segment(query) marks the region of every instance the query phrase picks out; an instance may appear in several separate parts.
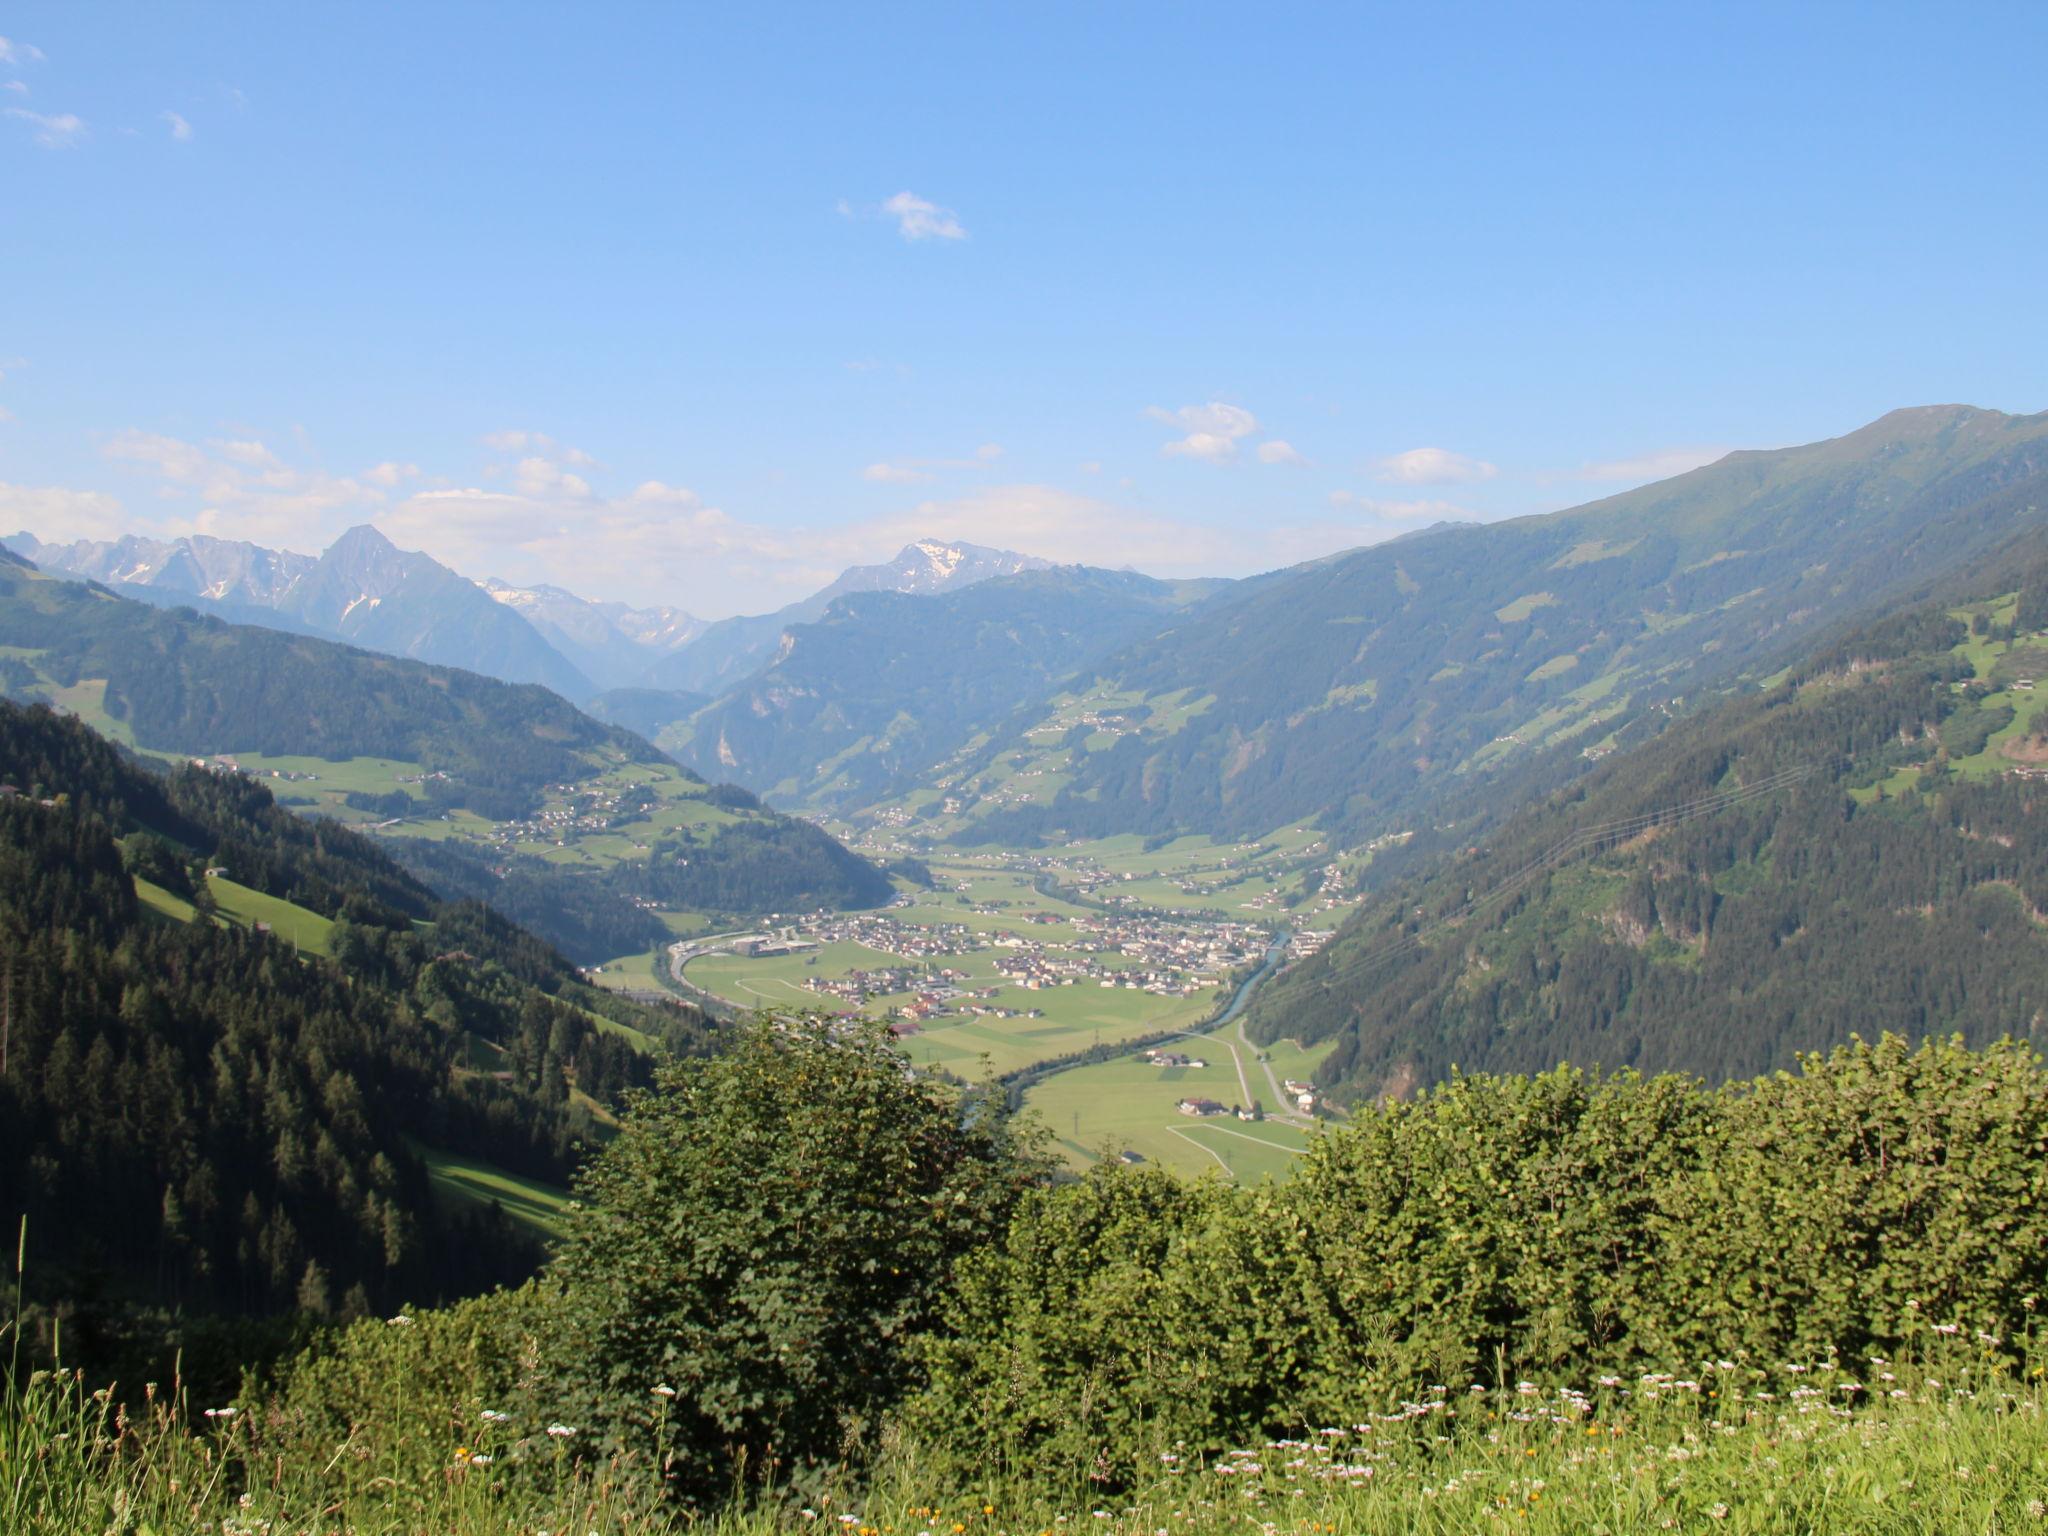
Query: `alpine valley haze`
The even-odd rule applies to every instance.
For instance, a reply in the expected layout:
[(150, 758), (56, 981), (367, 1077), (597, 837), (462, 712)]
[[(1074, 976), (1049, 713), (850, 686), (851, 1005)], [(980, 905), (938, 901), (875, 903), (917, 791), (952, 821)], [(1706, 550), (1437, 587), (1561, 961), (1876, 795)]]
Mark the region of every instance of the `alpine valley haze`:
[(0, 1532), (30, 1536), (801, 1536), (1393, 1536), (2027, 1532), (2048, 1513), (2048, 308), (2029, 302), (2048, 237), (2039, 7), (1280, 8), (991, 6), (133, 8), (121, 18), (29, 0), (0, 25), (0, 870)]

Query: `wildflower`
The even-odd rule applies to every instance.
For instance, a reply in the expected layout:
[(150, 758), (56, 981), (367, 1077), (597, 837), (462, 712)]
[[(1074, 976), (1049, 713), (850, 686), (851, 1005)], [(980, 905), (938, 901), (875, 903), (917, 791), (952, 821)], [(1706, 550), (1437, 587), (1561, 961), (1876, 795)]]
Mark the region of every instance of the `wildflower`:
[(559, 1439), (565, 1439), (575, 1436), (578, 1432), (576, 1427), (558, 1423), (550, 1424), (545, 1431), (549, 1436)]
[(665, 1384), (654, 1386), (651, 1390), (654, 1395), (666, 1398), (673, 1398), (676, 1394), (675, 1389)]
[(479, 1466), (485, 1466), (491, 1464), (495, 1458), (491, 1455), (484, 1453), (472, 1453), (468, 1459), (470, 1465)]
[(234, 1406), (220, 1408), (212, 1408), (205, 1410), (205, 1416), (210, 1419), (226, 1420), (233, 1417), (238, 1411)]
[(507, 1413), (489, 1409), (483, 1409), (480, 1416), (485, 1422), (495, 1424), (508, 1422), (511, 1416)]
[(388, 1319), (389, 1326), (405, 1327), (413, 1324), (413, 1319), (410, 1315), (400, 1314)]
[(1720, 1520), (1726, 1519), (1729, 1514), (1729, 1507), (1724, 1503), (1718, 1503), (1711, 1507), (1708, 1512), (1713, 1519)]

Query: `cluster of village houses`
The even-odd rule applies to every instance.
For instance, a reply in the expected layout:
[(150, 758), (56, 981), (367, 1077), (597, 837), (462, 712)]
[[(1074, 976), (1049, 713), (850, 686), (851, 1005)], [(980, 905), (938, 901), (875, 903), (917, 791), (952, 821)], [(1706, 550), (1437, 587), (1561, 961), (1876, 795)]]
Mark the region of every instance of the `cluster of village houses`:
[(271, 769), (257, 770), (245, 769), (233, 756), (224, 754), (211, 758), (197, 757), (190, 759), (191, 766), (219, 773), (230, 773), (285, 782), (299, 782), (318, 781), (319, 775), (308, 771)]
[[(964, 923), (910, 924), (886, 913), (812, 914), (776, 932), (734, 941), (733, 952), (757, 958), (810, 954), (828, 944), (852, 942), (901, 960), (901, 964), (857, 968), (840, 975), (805, 978), (805, 989), (857, 1009), (875, 998), (899, 998), (895, 1013), (915, 1025), (936, 1016), (1039, 1017), (1044, 1011), (1021, 1001), (998, 1002), (1004, 988), (1032, 992), (1058, 987), (1085, 986), (1141, 991), (1166, 998), (1195, 996), (1218, 986), (1234, 971), (1257, 962), (1268, 943), (1263, 930), (1248, 924), (1209, 924), (1193, 927), (1157, 919), (1107, 914), (1062, 915), (1038, 910), (1008, 911), (1002, 903), (979, 903), (967, 909), (980, 915), (1002, 915), (1026, 932), (980, 931)], [(1001, 984), (990, 984), (944, 962), (991, 952)], [(1029, 928), (1071, 925), (1072, 937), (1038, 938)]]
[[(615, 832), (627, 821), (639, 819), (643, 812), (628, 809), (628, 799), (635, 808), (652, 786), (639, 782), (624, 785), (596, 787), (590, 784), (561, 784), (544, 786), (542, 793), (550, 803), (529, 819), (499, 823), (493, 829), (487, 841), (505, 847), (538, 842), (564, 848), (582, 836)], [(630, 839), (635, 851), (649, 852), (648, 843)]]
[[(1197, 1118), (1231, 1115), (1240, 1120), (1248, 1121), (1262, 1118), (1259, 1108), (1224, 1104), (1217, 1100), (1204, 1097), (1184, 1097), (1175, 1105), (1180, 1113)], [(1293, 1108), (1302, 1114), (1314, 1114), (1320, 1097), (1312, 1083), (1288, 1078), (1283, 1085)]]

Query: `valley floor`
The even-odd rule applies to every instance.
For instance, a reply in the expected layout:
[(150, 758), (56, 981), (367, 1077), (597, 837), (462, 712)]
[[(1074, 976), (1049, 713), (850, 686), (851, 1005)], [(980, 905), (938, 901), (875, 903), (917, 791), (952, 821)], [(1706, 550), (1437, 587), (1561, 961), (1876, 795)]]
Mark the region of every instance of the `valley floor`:
[[(818, 914), (748, 933), (678, 942), (669, 957), (687, 986), (744, 1010), (781, 1006), (861, 1013), (892, 1021), (911, 1060), (973, 1079), (1012, 1076), (1128, 1041), (1150, 1041), (1187, 1062), (1154, 1063), (1138, 1052), (1064, 1067), (1032, 1085), (1024, 1102), (1043, 1116), (1062, 1154), (1075, 1167), (1115, 1157), (1236, 1179), (1286, 1175), (1315, 1126), (1284, 1088), (1287, 1079), (1307, 1081), (1323, 1051), (1254, 1048), (1233, 1022), (1219, 1022), (1242, 979), (1265, 961), (1275, 934), (1299, 931), (1281, 955), (1306, 953), (1340, 921), (1350, 904), (1336, 892), (1288, 905), (1311, 835), (1296, 832), (1261, 845), (1220, 845), (1194, 837), (1149, 850), (1134, 836), (1052, 850), (999, 850), (932, 858), (933, 888), (907, 891), (896, 905), (878, 913)], [(1179, 1111), (1182, 1099), (1213, 1099), (1224, 1112), (1196, 1116)], [(645, 967), (637, 957), (608, 965), (622, 981)], [(1242, 1121), (1228, 1111), (1256, 1104), (1263, 1119)], [(862, 849), (878, 857), (901, 851), (878, 845)]]

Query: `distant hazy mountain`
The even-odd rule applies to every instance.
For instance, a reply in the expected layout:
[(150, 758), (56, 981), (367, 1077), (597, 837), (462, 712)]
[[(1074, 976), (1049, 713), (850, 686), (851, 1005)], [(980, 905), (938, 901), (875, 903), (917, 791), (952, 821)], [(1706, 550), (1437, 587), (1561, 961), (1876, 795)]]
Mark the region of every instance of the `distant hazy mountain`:
[(1028, 571), (930, 595), (853, 589), (835, 599), (820, 621), (790, 627), (776, 659), (691, 719), (685, 739), (662, 737), (683, 761), (717, 777), (728, 778), (791, 803), (838, 806), (870, 804), (907, 773), (928, 767), (1086, 664), (1138, 636), (1153, 633), (1218, 583), (1168, 583), (1134, 573), (1073, 566)]
[(705, 622), (673, 606), (637, 610), (619, 602), (598, 603), (549, 584), (522, 588), (495, 578), (480, 583), (493, 599), (523, 616), (549, 643), (601, 689), (628, 688), (638, 683), (658, 661), (689, 643), (706, 630)]
[[(1634, 719), (1767, 660), (1776, 666), (1805, 637), (1967, 560), (2048, 514), (2048, 415), (2014, 416), (1959, 405), (1897, 411), (1850, 435), (1798, 448), (1734, 453), (1713, 465), (1573, 510), (1485, 526), (1452, 527), (1257, 580), (1101, 663), (1103, 697), (1139, 702), (1107, 749), (1059, 754), (1021, 730), (990, 743), (980, 772), (945, 786), (962, 803), (1006, 777), (1011, 757), (1027, 756), (1059, 793), (1019, 809), (981, 799), (982, 831), (1007, 838), (1167, 829), (1255, 833), (1309, 819), (1347, 840), (1426, 822), (1430, 799), (1488, 780), (1524, 794), (1530, 765), (1599, 746)], [(1165, 698), (1203, 700), (1200, 713), (1160, 713)]]
[(646, 685), (661, 689), (718, 693), (773, 656), (787, 627), (820, 620), (837, 597), (856, 592), (881, 591), (929, 595), (1000, 577), (1050, 568), (1050, 560), (959, 542), (923, 539), (906, 546), (892, 562), (853, 567), (815, 595), (767, 615), (735, 617), (714, 623), (676, 654), (647, 673)]
[(519, 613), (425, 554), (401, 551), (372, 526), (362, 525), (345, 532), (323, 555), (313, 557), (196, 535), (165, 542), (130, 535), (117, 541), (46, 545), (25, 533), (6, 542), (47, 571), (97, 580), (124, 594), (164, 607), (189, 605), (231, 620), (345, 641), (364, 648), (477, 672), (506, 681), (539, 683), (573, 700), (596, 692), (588, 678)]

